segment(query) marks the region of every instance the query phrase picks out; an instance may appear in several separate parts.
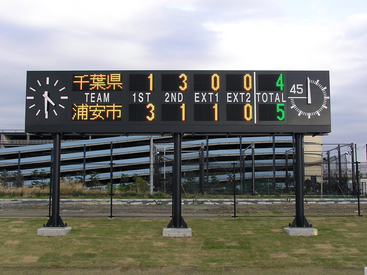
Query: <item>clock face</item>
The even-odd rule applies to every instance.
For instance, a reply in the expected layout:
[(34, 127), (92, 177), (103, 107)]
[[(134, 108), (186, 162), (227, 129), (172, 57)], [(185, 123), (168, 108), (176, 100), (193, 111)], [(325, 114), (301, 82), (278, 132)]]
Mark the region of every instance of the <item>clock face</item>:
[[(298, 116), (305, 116), (309, 119), (314, 116), (321, 116), (321, 111), (328, 109), (328, 103), (329, 97), (327, 93), (327, 87), (322, 84), (319, 79), (314, 80), (307, 76), (306, 86), (301, 90), (303, 91), (302, 95), (297, 96), (290, 98), (291, 107), (290, 108), (294, 110), (298, 113)], [(301, 91), (300, 86), (299, 86), (298, 91), (296, 86), (294, 92), (296, 94)]]
[(40, 77), (32, 80), (28, 82), (26, 101), (27, 107), (27, 115), (31, 115), (38, 119), (43, 120), (50, 120), (57, 119), (65, 111), (68, 98), (65, 82), (64, 80), (52, 75), (45, 75), (44, 77)]
[(289, 110), (290, 114), (289, 118), (289, 122), (301, 125), (325, 125), (330, 124), (330, 99), (329, 80), (327, 72), (309, 72), (305, 71), (296, 75), (295, 73), (288, 79), (288, 90)]

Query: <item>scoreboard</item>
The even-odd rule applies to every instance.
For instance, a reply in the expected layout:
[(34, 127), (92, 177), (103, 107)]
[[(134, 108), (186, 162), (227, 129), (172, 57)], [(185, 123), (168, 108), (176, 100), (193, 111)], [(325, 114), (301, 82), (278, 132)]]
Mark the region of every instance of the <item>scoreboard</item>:
[(46, 133), (102, 133), (147, 134), (186, 133), (209, 134), (219, 133), (232, 134), (288, 134), (299, 133), (312, 134), (327, 133), (331, 131), (330, 96), (329, 71), (195, 71), (179, 70), (171, 71), (27, 71), (25, 132)]

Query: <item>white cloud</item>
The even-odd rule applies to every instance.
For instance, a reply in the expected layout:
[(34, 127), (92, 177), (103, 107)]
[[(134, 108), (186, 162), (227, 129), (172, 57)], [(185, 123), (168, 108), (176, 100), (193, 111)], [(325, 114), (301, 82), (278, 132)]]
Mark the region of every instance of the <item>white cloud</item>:
[[(160, 0), (153, 1), (139, 0), (131, 1), (109, 0), (67, 0), (60, 2), (45, 0), (28, 1), (24, 0), (3, 1), (0, 6), (0, 93), (2, 97), (11, 93), (11, 99), (0, 101), (0, 127), (23, 127), (24, 119), (25, 76), (27, 70), (129, 69), (209, 69), (234, 70), (238, 69), (255, 70), (330, 70), (331, 81), (332, 129), (331, 139), (357, 138), (362, 143), (366, 133), (360, 134), (366, 127), (365, 94), (367, 66), (367, 4), (365, 0), (338, 1), (334, 0), (316, 1), (311, 0), (303, 1), (283, 0), (279, 1), (263, 0), (256, 1), (248, 0), (190, 0), (182, 1)], [(347, 122), (348, 131), (343, 130)]]
[(3, 21), (10, 22), (20, 25), (26, 25), (30, 28), (48, 29), (61, 28), (68, 29), (71, 31), (75, 28), (89, 30), (114, 29), (116, 22), (129, 22), (135, 19), (144, 19), (147, 14), (152, 12), (162, 1), (143, 1), (139, 0), (131, 1), (126, 1), (106, 0), (102, 2), (97, 0), (67, 0), (59, 2), (46, 0), (26, 1), (13, 0), (15, 1), (3, 1), (0, 14)]

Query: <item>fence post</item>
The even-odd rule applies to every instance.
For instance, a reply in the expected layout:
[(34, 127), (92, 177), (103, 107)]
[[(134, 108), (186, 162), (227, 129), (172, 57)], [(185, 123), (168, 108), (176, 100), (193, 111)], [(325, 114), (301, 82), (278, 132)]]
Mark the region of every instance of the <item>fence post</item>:
[(233, 218), (237, 218), (236, 211), (236, 181), (235, 174), (236, 176), (235, 171), (235, 163), (233, 163), (233, 188), (234, 204), (234, 214)]

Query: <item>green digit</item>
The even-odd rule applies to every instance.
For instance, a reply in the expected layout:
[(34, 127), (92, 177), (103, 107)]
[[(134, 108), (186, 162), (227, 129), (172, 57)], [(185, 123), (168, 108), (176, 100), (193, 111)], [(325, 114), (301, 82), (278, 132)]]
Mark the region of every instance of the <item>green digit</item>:
[(280, 74), (277, 80), (276, 85), (276, 86), (280, 88), (280, 91), (283, 91), (284, 87), (283, 76), (283, 74)]
[(279, 104), (281, 103), (277, 104), (277, 113), (279, 113), (281, 114), (277, 116), (277, 118), (279, 121), (283, 121), (285, 117), (284, 104)]

